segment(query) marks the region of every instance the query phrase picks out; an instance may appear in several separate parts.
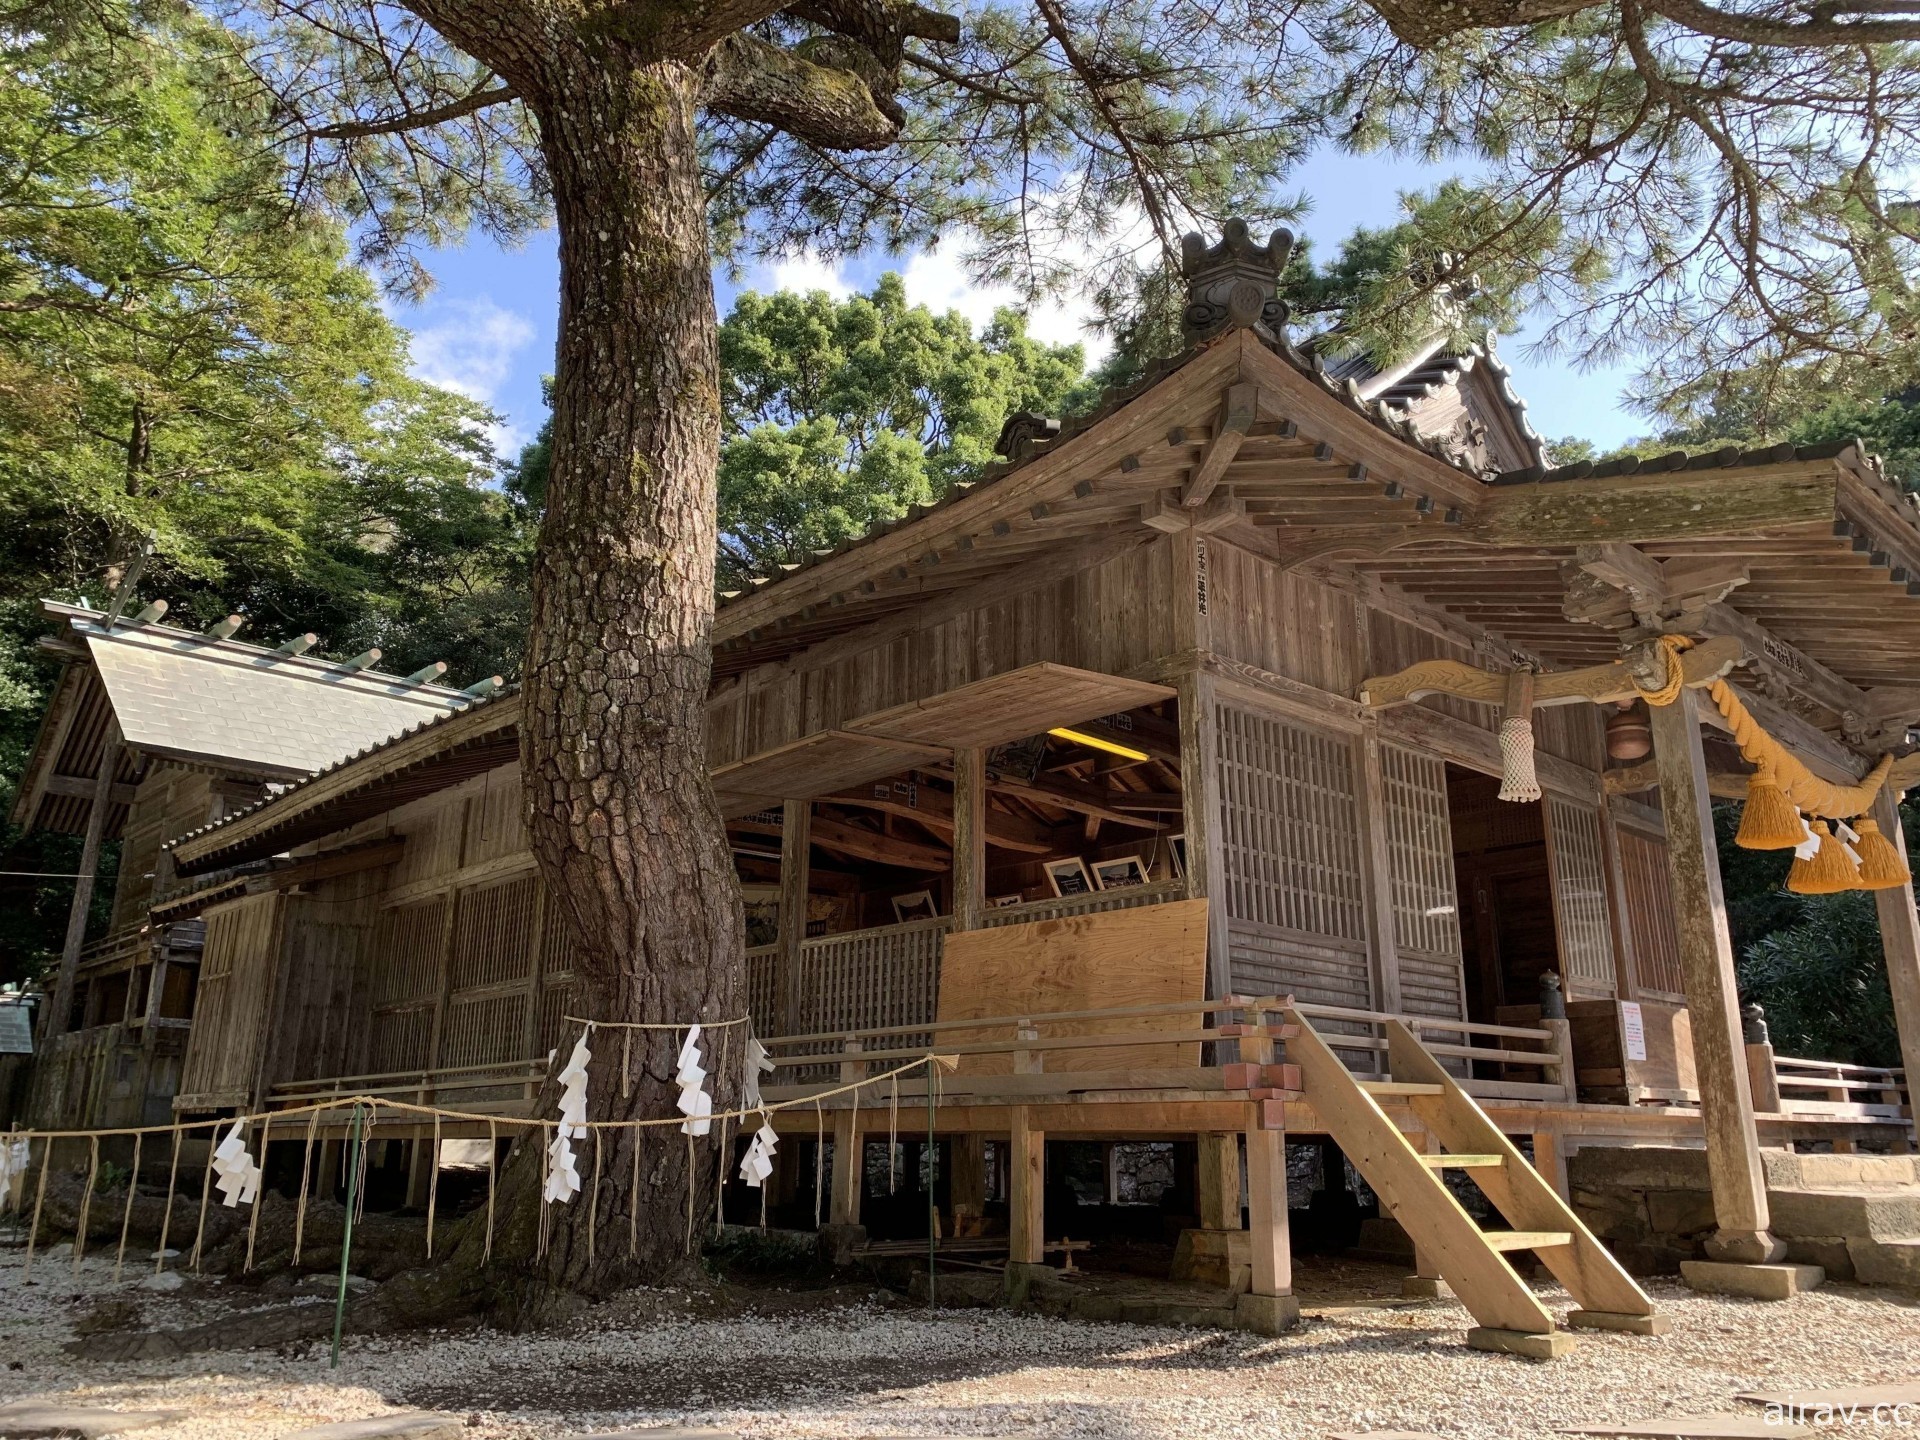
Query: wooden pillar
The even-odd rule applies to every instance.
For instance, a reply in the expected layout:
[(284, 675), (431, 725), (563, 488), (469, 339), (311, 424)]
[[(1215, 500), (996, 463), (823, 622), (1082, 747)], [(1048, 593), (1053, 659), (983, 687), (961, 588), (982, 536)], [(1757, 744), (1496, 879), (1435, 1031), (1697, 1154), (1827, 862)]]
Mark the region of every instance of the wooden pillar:
[(803, 1031), (799, 977), (801, 949), (806, 933), (809, 886), (811, 800), (787, 800), (783, 806), (777, 941), (780, 950), (775, 959), (775, 1015), (768, 1020), (776, 1033), (797, 1034)]
[(1199, 1219), (1202, 1229), (1239, 1231), (1242, 1227), (1240, 1137), (1234, 1133), (1204, 1133), (1197, 1135)]
[(112, 800), (112, 787), (122, 748), (118, 721), (110, 718), (103, 736), (102, 750), (97, 764), (89, 814), (54, 991), (40, 1024), (43, 1041), (66, 1033), (71, 1015), (78, 961), (84, 945), (88, 916), (95, 888), (106, 823)]
[(1785, 1249), (1771, 1234), (1769, 1207), (1747, 1074), (1740, 1013), (1698, 716), (1698, 691), (1684, 688), (1672, 705), (1650, 707), (1662, 807), (1667, 829), (1672, 904), (1691, 1025), (1717, 1231), (1705, 1246), (1713, 1260), (1752, 1263), (1779, 1261)]
[(1380, 738), (1377, 723), (1368, 723), (1359, 740), (1361, 855), (1373, 935), (1373, 966), (1374, 1002), (1381, 1010), (1399, 1014), (1403, 1005), (1392, 896), (1392, 866), (1386, 817), (1387, 807)]
[(1533, 1159), (1534, 1170), (1551, 1186), (1561, 1199), (1571, 1205), (1572, 1201), (1567, 1163), (1568, 1157), (1561, 1136), (1557, 1131), (1542, 1130), (1532, 1133)]
[(1219, 782), (1216, 735), (1213, 722), (1214, 692), (1211, 678), (1198, 670), (1180, 678), (1177, 685), (1182, 782), (1182, 823), (1185, 840), (1186, 889), (1189, 897), (1209, 899), (1208, 950), (1208, 995), (1214, 997), (1228, 995), (1232, 989), (1227, 917), (1224, 911), (1223, 853), (1219, 831)]
[(1044, 1264), (1044, 1133), (1030, 1126), (1031, 1111), (1026, 1105), (1011, 1108), (1009, 1187), (1009, 1264)]
[(954, 751), (952, 862), (952, 927), (956, 932), (980, 929), (986, 906), (985, 881), (985, 804), (984, 753), (978, 748), (963, 748)]
[[(833, 1111), (833, 1154), (829, 1220), (833, 1225), (859, 1225), (864, 1186), (864, 1141), (859, 1122), (859, 1091), (845, 1095), (846, 1108)], [(848, 1084), (863, 1078), (867, 1069), (865, 1061), (850, 1059), (841, 1063), (841, 1084)], [(859, 1040), (850, 1040), (845, 1047), (848, 1054), (858, 1054), (862, 1048)]]
[[(1874, 892), (1898, 1036), (1910, 1094), (1920, 1096), (1920, 917), (1917, 913), (1913, 883)], [(1911, 867), (1896, 797), (1883, 789), (1873, 814), (1882, 831)]]

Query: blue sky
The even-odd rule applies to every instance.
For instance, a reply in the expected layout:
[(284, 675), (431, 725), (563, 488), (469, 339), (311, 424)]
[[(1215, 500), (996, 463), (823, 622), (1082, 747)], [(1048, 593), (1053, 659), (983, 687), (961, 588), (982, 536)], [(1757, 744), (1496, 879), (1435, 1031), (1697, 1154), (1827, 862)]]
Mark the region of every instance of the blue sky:
[[(422, 305), (396, 305), (395, 316), (413, 332), (414, 369), (425, 378), (455, 388), (490, 405), (505, 418), (498, 440), (507, 455), (536, 430), (543, 415), (539, 380), (552, 369), (558, 278), (555, 237), (549, 229), (518, 250), (504, 251), (478, 235), (462, 248), (439, 251), (428, 259), (437, 286)], [(1550, 438), (1582, 435), (1604, 448), (1647, 431), (1647, 422), (1623, 410), (1618, 399), (1630, 375), (1622, 368), (1582, 371), (1568, 358), (1545, 359), (1528, 353), (1526, 333), (1503, 339), (1501, 350), (1536, 429)], [(1445, 173), (1410, 161), (1325, 152), (1311, 159), (1292, 178), (1291, 188), (1308, 194), (1314, 207), (1300, 228), (1325, 255), (1356, 227), (1385, 225), (1397, 219), (1400, 192), (1430, 187)], [(748, 288), (861, 289), (890, 268), (904, 273), (910, 299), (939, 309), (958, 308), (978, 325), (1011, 296), (990, 293), (970, 283), (949, 254), (888, 255), (877, 252), (833, 269), (802, 256), (782, 265), (757, 267), (747, 278)], [(1033, 331), (1047, 340), (1090, 342), (1071, 303), (1047, 305), (1033, 316)], [(724, 314), (735, 288), (719, 280), (719, 303)]]

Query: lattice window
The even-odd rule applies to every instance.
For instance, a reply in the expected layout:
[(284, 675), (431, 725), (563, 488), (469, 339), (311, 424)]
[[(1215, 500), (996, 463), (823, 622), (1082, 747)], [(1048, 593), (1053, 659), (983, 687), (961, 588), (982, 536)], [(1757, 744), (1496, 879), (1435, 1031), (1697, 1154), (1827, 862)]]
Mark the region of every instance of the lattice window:
[(801, 1032), (831, 1031), (923, 1023), (934, 1019), (938, 990), (938, 966), (950, 920), (943, 918), (809, 940), (801, 945), (798, 983), (802, 1001)]
[(460, 891), (450, 961), (452, 968), (451, 985), (458, 991), (515, 983), (526, 983), (532, 955), (534, 901), (536, 880), (530, 875), (490, 885)]
[(382, 912), (373, 945), (374, 968), (372, 1003), (378, 1007), (437, 998), (438, 993), (440, 953), (444, 935), (447, 898), (440, 897), (394, 908)]
[(1599, 817), (1596, 808), (1552, 794), (1545, 799), (1551, 841), (1550, 856), (1555, 911), (1561, 957), (1569, 988), (1577, 987), (1589, 993), (1614, 993), (1615, 971)]
[(1625, 891), (1625, 916), (1632, 945), (1637, 981), (1641, 989), (1684, 999), (1684, 980), (1679, 951), (1679, 939), (1673, 916), (1666, 841), (1621, 826), (1617, 831), (1621, 854)]
[(1382, 746), (1382, 769), (1389, 862), (1389, 883), (1400, 972), (1401, 1005), (1408, 1013), (1458, 1019), (1464, 1015), (1463, 962), (1444, 761), (1397, 746)]
[(1216, 708), (1221, 804), (1221, 826), (1227, 911), (1233, 919), (1362, 943), (1367, 939), (1353, 753), (1345, 740), (1223, 704)]
[(525, 1022), (527, 998), (524, 992), (454, 997), (449, 1004), (438, 1062), (443, 1068), (506, 1063), (525, 1059)]
[(375, 1011), (369, 1020), (369, 1046), (366, 1072), (377, 1075), (422, 1070), (428, 1066), (432, 1031), (433, 1005), (426, 1004)]
[(774, 1013), (778, 994), (778, 969), (783, 947), (773, 945), (749, 948), (745, 953), (747, 981), (748, 1009), (755, 1032), (761, 1036), (778, 1035), (785, 1028), (781, 1017)]

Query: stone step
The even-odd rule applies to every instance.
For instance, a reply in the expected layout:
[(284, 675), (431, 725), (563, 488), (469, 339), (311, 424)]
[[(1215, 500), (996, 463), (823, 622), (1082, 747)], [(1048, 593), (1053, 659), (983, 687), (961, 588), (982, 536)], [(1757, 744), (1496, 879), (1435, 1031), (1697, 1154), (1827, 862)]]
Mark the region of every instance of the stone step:
[(1920, 1185), (1920, 1157), (1831, 1154), (1796, 1154), (1765, 1149), (1761, 1154), (1768, 1189), (1775, 1191), (1901, 1188)]
[(1783, 1239), (1838, 1237), (1894, 1240), (1920, 1237), (1920, 1187), (1913, 1187), (1910, 1192), (1840, 1189), (1770, 1191), (1769, 1198), (1773, 1231)]
[(1920, 1291), (1920, 1238), (1905, 1238), (1886, 1240), (1849, 1238), (1846, 1246), (1857, 1280), (1867, 1284), (1891, 1286)]

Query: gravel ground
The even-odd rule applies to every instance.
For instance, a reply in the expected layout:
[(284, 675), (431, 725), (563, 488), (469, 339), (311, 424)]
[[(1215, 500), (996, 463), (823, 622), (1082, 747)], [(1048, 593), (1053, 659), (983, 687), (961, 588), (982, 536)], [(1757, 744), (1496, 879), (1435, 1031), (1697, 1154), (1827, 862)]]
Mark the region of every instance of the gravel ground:
[[(266, 1440), (309, 1425), (413, 1406), (467, 1412), (474, 1440), (545, 1440), (582, 1431), (661, 1423), (706, 1424), (761, 1438), (918, 1435), (1122, 1437), (1126, 1440), (1317, 1440), (1336, 1429), (1417, 1429), (1451, 1437), (1532, 1437), (1602, 1418), (1625, 1420), (1727, 1409), (1737, 1389), (1877, 1382), (1920, 1374), (1920, 1304), (1841, 1285), (1781, 1305), (1698, 1297), (1670, 1285), (1654, 1289), (1675, 1330), (1662, 1340), (1588, 1334), (1570, 1359), (1542, 1364), (1467, 1350), (1462, 1339), (1469, 1318), (1456, 1304), (1326, 1310), (1278, 1341), (1228, 1333), (1085, 1324), (972, 1310), (928, 1314), (889, 1297), (843, 1290), (830, 1297), (637, 1291), (603, 1306), (566, 1336), (467, 1331), (348, 1342), (339, 1371), (327, 1370), (325, 1347), (125, 1364), (80, 1363), (59, 1348), (96, 1306), (131, 1300), (148, 1326), (187, 1325), (260, 1302), (261, 1298), (214, 1280), (163, 1293), (111, 1280), (111, 1259), (36, 1261), (31, 1283), (22, 1285), (20, 1252), (0, 1251), (0, 1400), (30, 1395), (120, 1407), (182, 1410), (179, 1422), (139, 1433), (155, 1440)], [(1541, 1288), (1550, 1307), (1570, 1308), (1563, 1292)]]

